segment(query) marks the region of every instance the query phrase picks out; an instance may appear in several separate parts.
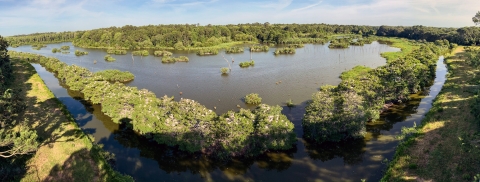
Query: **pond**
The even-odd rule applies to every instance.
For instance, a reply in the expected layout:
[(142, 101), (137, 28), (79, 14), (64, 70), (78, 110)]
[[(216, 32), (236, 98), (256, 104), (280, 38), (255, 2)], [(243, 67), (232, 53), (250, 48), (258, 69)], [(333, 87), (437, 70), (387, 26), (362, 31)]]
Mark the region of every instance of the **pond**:
[[(394, 136), (399, 134), (402, 126), (412, 126), (414, 122), (418, 124), (425, 113), (430, 109), (432, 101), (441, 88), (445, 79), (446, 70), (441, 57), (437, 65), (437, 77), (429, 93), (418, 95), (408, 102), (398, 106), (383, 115), (381, 120), (369, 124), (367, 128), (369, 132), (365, 140), (348, 141), (339, 143), (312, 144), (303, 140), (301, 122), (305, 109), (305, 104), (319, 87), (326, 84), (337, 85), (340, 81), (339, 74), (359, 64), (374, 68), (385, 64), (385, 59), (380, 57), (380, 52), (399, 51), (399, 49), (375, 42), (361, 47), (353, 46), (347, 49), (329, 49), (327, 45), (308, 44), (303, 48), (298, 49), (295, 55), (273, 55), (274, 47), (268, 52), (254, 53), (250, 54), (255, 61), (255, 67), (240, 68), (237, 63), (251, 59), (249, 50), (239, 54), (225, 54), (221, 51), (217, 56), (196, 56), (195, 52), (181, 51), (174, 51), (174, 56), (186, 55), (191, 61), (187, 63), (162, 64), (160, 58), (151, 56), (145, 57), (126, 55), (121, 56), (113, 55), (118, 60), (112, 63), (103, 61), (105, 50), (76, 48), (72, 46), (71, 54), (51, 53), (51, 49), (72, 43), (49, 44), (46, 48), (37, 51), (28, 46), (8, 49), (17, 51), (30, 52), (55, 57), (68, 64), (75, 64), (96, 71), (107, 69), (118, 69), (135, 73), (136, 79), (126, 85), (147, 89), (156, 93), (157, 97), (165, 95), (193, 99), (210, 108), (216, 107), (219, 114), (230, 110), (238, 110), (237, 105), (246, 108), (254, 108), (254, 106), (242, 104), (242, 97), (249, 93), (259, 93), (265, 104), (285, 106), (283, 112), (294, 124), (298, 140), (295, 149), (279, 152), (268, 152), (254, 159), (233, 159), (229, 161), (215, 161), (198, 154), (192, 155), (147, 140), (113, 123), (110, 118), (100, 112), (101, 106), (82, 101), (81, 94), (65, 89), (54, 76), (39, 65), (34, 65), (42, 78), (54, 93), (68, 108), (84, 131), (93, 134), (97, 142), (103, 144), (106, 150), (116, 155), (116, 169), (123, 173), (131, 175), (138, 181), (160, 180), (165, 181), (202, 181), (206, 180), (221, 181), (229, 180), (242, 181), (299, 181), (317, 180), (336, 181), (358, 181), (362, 178), (378, 182), (385, 167), (382, 161), (392, 158), (397, 142)], [(220, 67), (228, 67), (228, 63), (232, 64), (232, 72), (227, 76), (221, 76)], [(76, 57), (73, 53), (76, 49), (90, 52), (87, 56)], [(284, 104), (287, 99), (292, 99), (297, 107), (289, 108)], [(95, 65), (92, 60), (98, 60)]]

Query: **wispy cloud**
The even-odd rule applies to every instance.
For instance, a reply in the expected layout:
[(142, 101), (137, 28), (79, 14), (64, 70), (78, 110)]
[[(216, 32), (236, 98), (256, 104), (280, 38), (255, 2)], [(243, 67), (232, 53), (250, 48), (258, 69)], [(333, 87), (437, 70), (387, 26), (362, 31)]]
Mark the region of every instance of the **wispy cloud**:
[(261, 5), (260, 6), (260, 7), (265, 8), (269, 8), (277, 10), (281, 10), (289, 6), (292, 2), (292, 0), (279, 0), (277, 1), (272, 1), (265, 3)]
[(305, 10), (316, 6), (322, 3), (324, 1), (320, 1), (314, 4), (309, 5), (304, 7), (291, 10), (291, 12), (295, 12)]

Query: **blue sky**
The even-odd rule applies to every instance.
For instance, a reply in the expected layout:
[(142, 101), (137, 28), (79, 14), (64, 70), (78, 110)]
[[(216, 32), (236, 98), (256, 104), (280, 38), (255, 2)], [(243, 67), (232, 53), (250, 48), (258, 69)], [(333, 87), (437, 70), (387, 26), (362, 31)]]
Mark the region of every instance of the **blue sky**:
[(114, 26), (132, 25), (183, 24), (231, 24), (260, 22), (281, 23), (317, 23), (371, 25), (421, 25), (443, 27), (454, 27), (473, 26), (472, 17), (480, 8), (480, 0), (344, 0), (267, 0), (263, 1), (247, 0), (238, 1), (228, 0), (91, 0), (0, 0), (0, 35), (5, 36), (43, 32), (52, 32), (82, 30)]

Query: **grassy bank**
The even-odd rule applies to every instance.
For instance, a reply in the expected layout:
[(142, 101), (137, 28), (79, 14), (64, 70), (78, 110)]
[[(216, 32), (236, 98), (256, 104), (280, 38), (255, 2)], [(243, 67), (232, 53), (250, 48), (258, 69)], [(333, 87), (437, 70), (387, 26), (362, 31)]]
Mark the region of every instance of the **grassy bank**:
[(478, 89), (478, 78), (475, 77), (480, 71), (466, 63), (463, 54), (463, 47), (458, 47), (445, 61), (448, 67), (448, 72), (447, 79), (440, 93), (433, 104), (433, 106), (419, 126), (415, 128), (404, 129), (403, 136), (407, 136), (397, 148), (394, 158), (390, 163), (382, 181), (422, 181), (426, 180), (441, 181), (472, 181), (480, 171), (480, 156), (478, 126), (478, 122), (471, 113), (471, 106)]
[(41, 143), (38, 149), (26, 162), (26, 172), (23, 176), (19, 177), (19, 181), (109, 181), (113, 180), (118, 181), (127, 181), (132, 179), (119, 174), (112, 169), (107, 163), (104, 158), (104, 153), (98, 145), (94, 145), (89, 137), (78, 127), (73, 118), (66, 108), (53, 94), (47, 87), (31, 65), (25, 61), (16, 58), (12, 58), (12, 63), (14, 64), (15, 86), (22, 89), (22, 95), (28, 108), (20, 116), (20, 120), (24, 120), (37, 131)]

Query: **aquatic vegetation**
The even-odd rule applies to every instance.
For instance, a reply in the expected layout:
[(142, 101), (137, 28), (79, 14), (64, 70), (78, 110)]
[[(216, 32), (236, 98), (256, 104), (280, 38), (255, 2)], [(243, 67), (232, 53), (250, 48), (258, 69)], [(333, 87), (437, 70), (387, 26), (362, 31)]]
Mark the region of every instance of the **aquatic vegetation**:
[(295, 48), (293, 49), (298, 48), (303, 48), (304, 46), (304, 44), (290, 44), (285, 47), (290, 48)]
[(252, 60), (250, 61), (240, 62), (239, 65), (240, 67), (245, 68), (252, 66), (254, 66), (255, 63), (254, 60)]
[(116, 61), (117, 60), (110, 55), (108, 53), (104, 58), (105, 61), (112, 62)]
[(61, 50), (70, 50), (70, 46), (61, 46)]
[(198, 50), (196, 54), (200, 56), (211, 55), (217, 55), (218, 53), (218, 49), (209, 48), (206, 48)]
[(55, 48), (53, 48), (52, 51), (52, 53), (55, 53), (62, 52), (61, 49)]
[(131, 53), (135, 56), (148, 56), (149, 54), (150, 53), (146, 50), (143, 50), (139, 51), (134, 51)]
[(135, 76), (131, 73), (127, 71), (113, 70), (109, 69), (111, 70), (104, 70), (96, 72), (93, 76), (98, 76), (103, 78), (103, 80), (111, 82), (127, 82), (133, 80)]
[(107, 53), (109, 54), (122, 55), (126, 55), (127, 53), (127, 51), (126, 50), (118, 49), (109, 48), (108, 50), (107, 48)]
[(176, 58), (177, 57), (169, 57), (165, 56), (163, 57), (162, 58), (162, 63), (168, 63), (183, 62), (188, 62), (189, 60), (189, 58), (185, 56), (180, 56)]
[(280, 48), (276, 49), (274, 53), (275, 55), (282, 54), (295, 54), (296, 50), (295, 52), (295, 48), (291, 48), (287, 47), (285, 48)]
[(226, 53), (240, 53), (244, 52), (244, 48), (242, 47), (234, 46), (236, 47), (231, 47), (226, 49)]
[(290, 99), (286, 101), (286, 105), (289, 107), (294, 107), (295, 105), (292, 100), (293, 99)]
[(333, 39), (330, 43), (328, 47), (331, 48), (348, 48), (350, 44), (351, 40), (350, 38), (335, 38), (337, 39)]
[(83, 51), (75, 50), (75, 55), (77, 56), (88, 55), (88, 52), (87, 51)]
[(154, 51), (154, 56), (159, 57), (163, 56), (163, 57), (167, 56), (165, 57), (169, 57), (173, 55), (173, 53), (168, 51)]
[(229, 70), (229, 68), (227, 67), (222, 67), (220, 70), (222, 74), (223, 75), (224, 75), (228, 74)]
[(250, 47), (250, 51), (253, 52), (267, 52), (269, 49), (269, 47), (265, 45), (261, 46), (262, 45), (254, 45)]
[(260, 94), (255, 93), (251, 93), (249, 94), (248, 94), (244, 97), (245, 103), (249, 104), (253, 104), (256, 105), (261, 103), (262, 102), (262, 98), (258, 95)]

